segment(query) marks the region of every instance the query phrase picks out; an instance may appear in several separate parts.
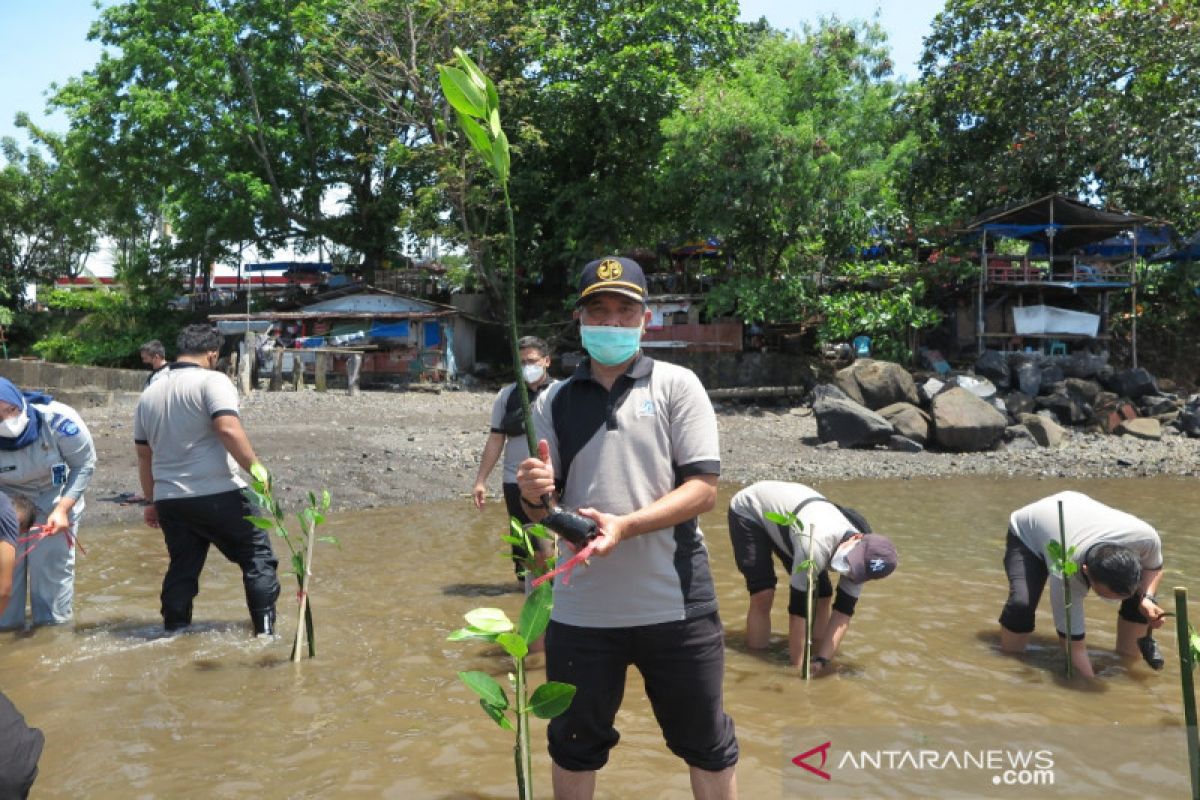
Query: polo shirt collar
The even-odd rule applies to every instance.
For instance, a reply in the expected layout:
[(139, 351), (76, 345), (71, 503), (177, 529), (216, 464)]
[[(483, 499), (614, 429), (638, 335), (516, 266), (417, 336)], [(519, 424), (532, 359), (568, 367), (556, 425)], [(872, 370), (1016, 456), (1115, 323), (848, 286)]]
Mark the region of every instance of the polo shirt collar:
[[(623, 375), (635, 380), (649, 376), (652, 372), (654, 360), (640, 352), (628, 365)], [(593, 380), (590, 356), (585, 356), (576, 369), (573, 375), (574, 379), (587, 380)]]

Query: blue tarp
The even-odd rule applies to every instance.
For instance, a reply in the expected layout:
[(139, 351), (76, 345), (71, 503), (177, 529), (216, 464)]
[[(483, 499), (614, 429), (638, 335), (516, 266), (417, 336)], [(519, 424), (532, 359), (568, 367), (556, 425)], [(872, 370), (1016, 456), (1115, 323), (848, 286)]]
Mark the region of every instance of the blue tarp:
[(1166, 249), (1154, 255), (1150, 260), (1156, 262), (1170, 261), (1177, 262), (1200, 261), (1200, 232), (1197, 232), (1179, 247)]
[(370, 337), (375, 338), (396, 338), (407, 339), (409, 336), (409, 323), (406, 319), (401, 321), (389, 322), (373, 321), (369, 333)]

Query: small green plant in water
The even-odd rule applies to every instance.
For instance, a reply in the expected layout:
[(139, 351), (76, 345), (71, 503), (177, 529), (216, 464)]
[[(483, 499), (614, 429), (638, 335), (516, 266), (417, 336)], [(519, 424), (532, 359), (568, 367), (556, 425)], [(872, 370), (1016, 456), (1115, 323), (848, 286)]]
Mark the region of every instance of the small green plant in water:
[(548, 624), (553, 601), (551, 583), (545, 583), (534, 590), (526, 599), (516, 627), (500, 608), (477, 608), (464, 615), (468, 625), (447, 637), (452, 641), (474, 639), (498, 643), (513, 660), (516, 672), (509, 674), (509, 683), (515, 697), (511, 703), (502, 686), (490, 675), (481, 671), (458, 672), (461, 680), (478, 695), (484, 712), (502, 729), (515, 732), (514, 756), (518, 785), (518, 797), (522, 800), (532, 800), (532, 770), (529, 719), (530, 714), (543, 719), (550, 719), (560, 714), (570, 706), (576, 690), (573, 685), (548, 680), (529, 695), (526, 671), (526, 659), (530, 645), (543, 635)]
[[(814, 618), (814, 578), (815, 562), (813, 558), (813, 529), (810, 525), (807, 536), (806, 559), (793, 567), (793, 575), (804, 571), (807, 577), (806, 592), (806, 615), (804, 652), (801, 662), (801, 676), (806, 681), (811, 678), (811, 667)], [(769, 520), (787, 528), (803, 532), (805, 528), (795, 513), (765, 512), (764, 516)]]
[(1073, 670), (1071, 649), (1072, 631), (1071, 619), (1072, 601), (1070, 579), (1078, 572), (1079, 566), (1074, 559), (1076, 546), (1066, 547), (1065, 527), (1062, 502), (1058, 501), (1058, 508), (1060, 541), (1050, 541), (1046, 547), (1050, 560), (1049, 568), (1051, 573), (1060, 577), (1062, 583), (1064, 600), (1066, 672), (1068, 678), (1072, 678)]
[(246, 518), (256, 527), (275, 533), (284, 541), (289, 551), (292, 570), (298, 581), (298, 618), (303, 622), (298, 625), (291, 656), (291, 661), (299, 661), (305, 648), (310, 658), (316, 655), (315, 638), (311, 603), (309, 599), (312, 557), (315, 542), (319, 540), (337, 545), (337, 539), (331, 536), (316, 536), (316, 528), (325, 522), (331, 502), (329, 492), (323, 489), (319, 499), (312, 491), (307, 493), (307, 505), (297, 513), (301, 528), (299, 535), (289, 532), (286, 523), (286, 516), (280, 503), (274, 496), (270, 475), (261, 464), (255, 463), (251, 469), (251, 480), (248, 492), (254, 505), (269, 516), (252, 515)]

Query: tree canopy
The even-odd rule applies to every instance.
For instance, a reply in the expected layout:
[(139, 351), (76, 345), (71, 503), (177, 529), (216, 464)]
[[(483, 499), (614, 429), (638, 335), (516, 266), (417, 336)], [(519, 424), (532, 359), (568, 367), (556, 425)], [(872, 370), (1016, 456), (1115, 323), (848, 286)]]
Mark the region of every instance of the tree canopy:
[(950, 0), (935, 20), (922, 59), (920, 85), (909, 100), (923, 136), (913, 186), (924, 207), (972, 214), (1002, 203), (1060, 192), (1098, 200), (1132, 211), (1177, 221), (1186, 229), (1200, 223), (1200, 71), (1200, 5), (1191, 0)]
[(910, 156), (912, 143), (894, 109), (901, 86), (889, 78), (890, 66), (882, 32), (875, 26), (843, 24), (833, 19), (795, 39), (780, 33), (763, 37), (749, 54), (733, 62), (727, 73), (710, 73), (665, 123), (666, 144), (659, 167), (660, 181), (657, 191), (670, 224), (684, 233), (720, 235), (737, 260), (729, 300), (736, 298), (749, 318), (772, 319), (794, 314), (803, 281), (847, 258), (872, 235), (881, 237), (905, 221), (895, 183)]

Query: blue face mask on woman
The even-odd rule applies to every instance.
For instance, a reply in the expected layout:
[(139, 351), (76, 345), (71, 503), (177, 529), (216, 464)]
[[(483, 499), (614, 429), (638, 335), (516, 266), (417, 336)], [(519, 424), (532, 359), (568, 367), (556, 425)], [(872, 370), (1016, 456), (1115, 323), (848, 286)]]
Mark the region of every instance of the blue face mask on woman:
[(625, 327), (581, 325), (580, 329), (583, 346), (591, 358), (602, 365), (613, 366), (621, 364), (632, 358), (639, 350), (642, 331), (640, 326), (631, 328)]

